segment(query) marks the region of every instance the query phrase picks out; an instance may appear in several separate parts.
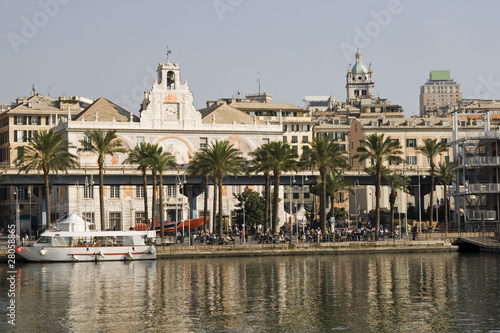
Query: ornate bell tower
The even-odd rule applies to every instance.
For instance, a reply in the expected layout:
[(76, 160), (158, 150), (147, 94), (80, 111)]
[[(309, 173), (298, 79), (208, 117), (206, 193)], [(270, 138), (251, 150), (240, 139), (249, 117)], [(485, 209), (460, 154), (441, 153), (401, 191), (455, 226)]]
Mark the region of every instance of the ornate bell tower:
[(362, 60), (362, 56), (358, 48), (356, 55), (356, 64), (351, 68), (349, 64), (346, 79), (347, 103), (355, 105), (356, 104), (361, 104), (361, 99), (373, 99), (373, 93), (374, 83), (372, 77), (371, 63), (368, 69), (363, 65)]
[(140, 112), (141, 122), (153, 127), (184, 128), (188, 123), (201, 122), (201, 114), (195, 108), (193, 104), (193, 96), (190, 90), (187, 82), (181, 83), (180, 76), (180, 69), (177, 63), (172, 63), (167, 57), (167, 62), (159, 64), (157, 68), (157, 77), (150, 92), (146, 92), (142, 104)]

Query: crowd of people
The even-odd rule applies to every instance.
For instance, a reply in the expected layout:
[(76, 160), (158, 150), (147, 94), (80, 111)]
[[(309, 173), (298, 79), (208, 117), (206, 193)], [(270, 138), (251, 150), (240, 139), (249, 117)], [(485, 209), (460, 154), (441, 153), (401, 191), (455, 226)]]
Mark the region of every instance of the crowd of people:
[[(253, 243), (285, 243), (293, 241), (312, 243), (317, 242), (350, 241), (370, 241), (376, 239), (375, 235), (376, 231), (374, 227), (370, 225), (366, 226), (358, 226), (360, 227), (350, 226), (339, 228), (335, 228), (333, 232), (329, 227), (324, 232), (319, 228), (304, 227), (298, 230), (293, 228), (291, 236), (289, 230), (282, 226), (276, 235), (272, 230), (265, 232), (261, 229), (256, 229), (252, 227), (248, 227), (244, 232), (241, 227), (229, 227), (227, 231), (223, 230), (223, 236), (219, 237), (218, 232), (202, 231), (195, 232), (191, 234), (193, 243), (205, 244), (209, 245), (240, 244), (248, 243), (249, 239)], [(378, 236), (378, 240), (387, 240), (393, 236), (388, 226), (381, 225)], [(178, 231), (177, 238), (177, 242), (183, 242), (183, 235)], [(396, 230), (394, 236), (399, 238), (399, 231)]]

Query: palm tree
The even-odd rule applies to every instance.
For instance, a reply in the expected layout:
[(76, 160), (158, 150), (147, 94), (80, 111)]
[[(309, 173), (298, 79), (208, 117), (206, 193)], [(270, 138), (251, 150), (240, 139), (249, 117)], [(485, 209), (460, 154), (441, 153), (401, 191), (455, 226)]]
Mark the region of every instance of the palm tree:
[(82, 147), (77, 150), (80, 151), (87, 151), (93, 153), (97, 156), (97, 160), (99, 171), (99, 185), (101, 230), (105, 230), (106, 228), (104, 208), (104, 181), (103, 177), (105, 158), (108, 154), (112, 156), (116, 153), (121, 153), (126, 151), (121, 146), (121, 141), (119, 140), (115, 130), (104, 131), (102, 130), (85, 130), (85, 139), (80, 140)]
[(265, 180), (264, 193), (265, 206), (264, 221), (264, 232), (267, 233), (269, 229), (270, 197), (270, 181), (272, 166), (269, 162), (268, 153), (269, 155), (269, 144), (264, 144), (249, 154), (253, 157), (253, 167), (251, 168), (251, 172), (258, 173), (262, 172)]
[(58, 174), (59, 171), (67, 172), (68, 168), (76, 168), (78, 165), (76, 155), (70, 153), (69, 148), (76, 148), (68, 143), (67, 138), (63, 138), (60, 133), (56, 133), (52, 130), (42, 130), (35, 133), (29, 143), (18, 156), (15, 164), (20, 167), (19, 172), (28, 172), (35, 169), (38, 173), (43, 172), (45, 190), (44, 195), (47, 208), (46, 212), (47, 228), (50, 229), (52, 228), (50, 216), (51, 210), (49, 175), (50, 171)]
[(438, 167), (436, 171), (436, 175), (439, 180), (444, 183), (444, 195), (445, 227), (445, 237), (447, 237), (448, 225), (448, 186), (453, 180), (455, 176), (456, 172), (454, 165), (449, 163), (450, 162), (439, 162)]
[(429, 173), (431, 177), (431, 181), (430, 202), (429, 212), (430, 226), (432, 226), (433, 217), (432, 213), (432, 209), (434, 196), (433, 197), (434, 191), (434, 184), (436, 173), (435, 175), (436, 166), (435, 161), (436, 157), (447, 150), (446, 144), (442, 141), (438, 141), (438, 139), (427, 138), (422, 141), (425, 143), (421, 146), (417, 147), (417, 151), (421, 152), (425, 156), (429, 159), (430, 168)]
[[(347, 187), (348, 188), (352, 185), (352, 181), (346, 179), (340, 171), (334, 170), (328, 170), (326, 180), (326, 187), (327, 197), (329, 198), (330, 202), (332, 216), (333, 216), (333, 212), (336, 194), (340, 191), (344, 191)], [(318, 176), (316, 180), (316, 185), (313, 185), (313, 191), (318, 192), (321, 190), (322, 186), (321, 176)]]
[(175, 167), (177, 165), (175, 157), (168, 152), (162, 150), (162, 147), (159, 147), (158, 152), (152, 156), (152, 162), (151, 166), (154, 171), (158, 174), (159, 178), (160, 186), (159, 190), (160, 212), (159, 216), (160, 218), (160, 230), (161, 238), (163, 241), (164, 235), (164, 221), (163, 194), (163, 174), (167, 169)]
[(229, 141), (219, 141), (217, 140), (210, 144), (206, 151), (207, 156), (206, 165), (209, 167), (214, 178), (214, 221), (216, 217), (217, 199), (217, 191), (215, 190), (218, 186), (218, 206), (219, 210), (217, 219), (219, 231), (218, 233), (220, 238), (222, 235), (223, 228), (222, 221), (222, 196), (223, 178), (228, 175), (239, 175), (243, 170), (244, 163), (245, 161), (239, 150), (233, 147)]
[(311, 145), (311, 148), (305, 151), (300, 159), (304, 163), (308, 163), (314, 167), (317, 167), (320, 174), (321, 181), (320, 200), (320, 224), (324, 234), (326, 230), (326, 218), (327, 178), (327, 172), (330, 170), (334, 170), (338, 168), (343, 169), (348, 168), (346, 152), (336, 142), (332, 141), (326, 136), (319, 137), (315, 137)]
[(358, 158), (360, 163), (366, 160), (372, 161), (373, 175), (375, 179), (376, 211), (376, 241), (378, 238), (380, 227), (380, 199), (381, 181), (383, 168), (383, 164), (387, 162), (392, 163), (402, 163), (403, 159), (399, 156), (402, 154), (401, 147), (398, 141), (393, 140), (389, 137), (385, 137), (385, 135), (374, 133), (360, 140), (360, 146), (356, 149), (359, 154), (354, 157)]
[(205, 232), (208, 230), (212, 232), (213, 228), (209, 225), (207, 229), (208, 217), (208, 189), (209, 179), (212, 175), (212, 170), (209, 162), (207, 148), (203, 148), (195, 153), (189, 165), (188, 170), (188, 177), (201, 177), (204, 190), (204, 202), (203, 217), (204, 221), (203, 228)]
[[(391, 230), (393, 239), (395, 239), (394, 213), (394, 209), (397, 197), (397, 191), (401, 189), (403, 191), (408, 192), (407, 188), (410, 182), (409, 179), (396, 172), (391, 173), (387, 173), (384, 177), (390, 189), (389, 201), (390, 205), (390, 212)], [(402, 209), (402, 207), (399, 208)]]
[(148, 149), (149, 157), (147, 160), (151, 167), (152, 177), (152, 205), (151, 209), (152, 213), (151, 226), (151, 230), (155, 230), (156, 214), (156, 210), (157, 206), (156, 201), (158, 188), (157, 183), (157, 170), (151, 166), (155, 163), (154, 156), (161, 154), (162, 148), (157, 144), (153, 145), (151, 144)]
[(297, 153), (291, 148), (289, 144), (281, 141), (275, 141), (267, 144), (266, 146), (268, 162), (272, 167), (274, 182), (273, 204), (272, 225), (272, 231), (277, 235), (278, 207), (279, 195), (280, 177), (282, 172), (294, 171), (298, 169), (297, 157)]
[(149, 143), (140, 143), (140, 145), (134, 147), (134, 149), (130, 151), (127, 157), (123, 163), (126, 164), (137, 164), (137, 170), (141, 170), (143, 177), (144, 199), (144, 206), (145, 222), (148, 223), (148, 209), (147, 180), (147, 172), (151, 165), (151, 155), (152, 145)]

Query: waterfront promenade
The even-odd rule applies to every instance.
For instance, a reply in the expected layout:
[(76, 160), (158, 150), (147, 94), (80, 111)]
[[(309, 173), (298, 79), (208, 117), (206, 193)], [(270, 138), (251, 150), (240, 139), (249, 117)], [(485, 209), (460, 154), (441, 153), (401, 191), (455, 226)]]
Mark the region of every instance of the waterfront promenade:
[[(279, 256), (308, 255), (336, 255), (353, 253), (406, 253), (429, 252), (449, 252), (458, 251), (458, 247), (451, 244), (458, 238), (458, 234), (449, 234), (445, 240), (443, 234), (435, 233), (433, 234), (420, 234), (417, 241), (410, 240), (410, 236), (404, 236), (396, 239), (373, 241), (315, 242), (300, 242), (268, 244), (249, 239), (245, 244), (240, 244), (238, 239), (234, 245), (207, 245), (196, 242), (192, 245), (182, 244), (174, 244), (162, 246), (156, 246), (158, 259), (193, 258), (236, 257)], [(7, 238), (3, 235), (0, 239), (0, 261), (6, 261)]]

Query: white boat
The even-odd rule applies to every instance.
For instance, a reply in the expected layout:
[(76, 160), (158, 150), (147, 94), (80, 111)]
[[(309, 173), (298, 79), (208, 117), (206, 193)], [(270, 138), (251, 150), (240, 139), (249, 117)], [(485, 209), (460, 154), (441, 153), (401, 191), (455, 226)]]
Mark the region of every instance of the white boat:
[[(72, 213), (69, 218), (58, 225), (66, 230), (50, 231), (45, 231), (37, 241), (31, 246), (26, 246), (18, 247), (16, 251), (22, 257), (29, 261), (40, 262), (55, 262), (106, 261), (129, 260), (156, 260), (156, 252), (153, 242), (156, 232), (154, 231), (94, 231), (88, 230), (85, 221)], [(84, 230), (80, 230), (82, 220), (85, 224)], [(146, 243), (149, 238), (150, 244)]]

